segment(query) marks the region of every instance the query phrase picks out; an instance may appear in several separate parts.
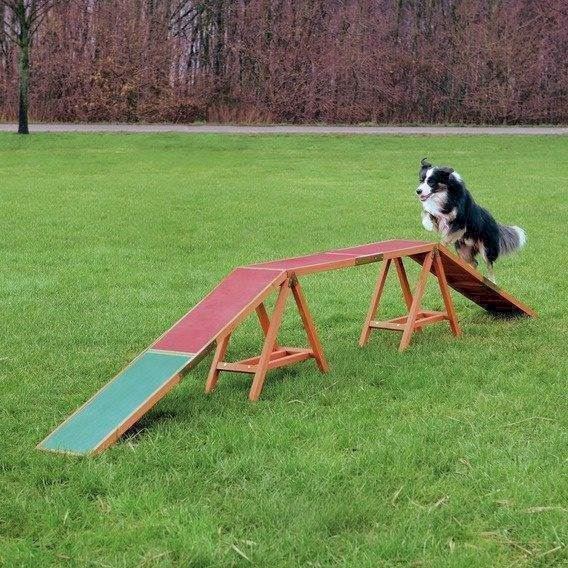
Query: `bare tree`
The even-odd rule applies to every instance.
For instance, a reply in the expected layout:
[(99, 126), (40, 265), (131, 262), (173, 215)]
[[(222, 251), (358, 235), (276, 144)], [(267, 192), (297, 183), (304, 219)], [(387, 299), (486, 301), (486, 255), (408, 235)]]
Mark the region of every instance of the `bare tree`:
[(38, 30), (48, 13), (59, 0), (0, 0), (0, 7), (5, 8), (2, 12), (3, 18), (2, 25), (5, 36), (19, 48), (19, 73), (18, 134), (29, 134), (28, 121), (30, 68), (30, 52), (33, 40)]

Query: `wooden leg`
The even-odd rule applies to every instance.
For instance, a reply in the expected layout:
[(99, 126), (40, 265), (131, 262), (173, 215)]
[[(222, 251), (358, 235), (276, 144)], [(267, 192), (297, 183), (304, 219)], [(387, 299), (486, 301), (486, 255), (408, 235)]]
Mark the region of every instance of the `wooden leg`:
[(217, 340), (217, 346), (206, 383), (205, 392), (208, 393), (212, 392), (216, 386), (220, 372), (218, 368), (219, 363), (224, 359), (228, 346), (231, 334), (230, 333)]
[(407, 318), (404, 331), (402, 337), (399, 347), (399, 351), (405, 350), (409, 345), (412, 334), (414, 330), (417, 317), (420, 310), (420, 304), (426, 286), (428, 275), (432, 266), (434, 253), (433, 251), (428, 253), (424, 259), (423, 265), (421, 270), (411, 306)]
[[(256, 311), (259, 321), (261, 327), (264, 335), (266, 338), (270, 324), (270, 320), (264, 303), (261, 303), (256, 309)], [(274, 349), (278, 349), (278, 344), (275, 340)]]
[(359, 346), (364, 346), (368, 341), (371, 329), (370, 324), (374, 318), (378, 308), (381, 296), (383, 292), (391, 260), (387, 259), (383, 263), (381, 267), (378, 280), (372, 297), (370, 306), (364, 323), (359, 342)]
[(257, 401), (262, 390), (270, 359), (281, 323), (287, 299), (290, 293), (290, 282), (287, 280), (281, 285), (280, 290), (270, 322), (261, 354), (257, 366), (249, 396), (250, 401)]
[(405, 304), (408, 310), (411, 308), (413, 298), (409, 283), (402, 259), (403, 258), (398, 257), (393, 259), (395, 265), (403, 296)]
[[(406, 305), (407, 310), (410, 310), (412, 303), (413, 297), (412, 293), (401, 256), (393, 259), (397, 272), (397, 274), (401, 288), (405, 305)], [(423, 330), (419, 327), (415, 332), (420, 332)]]
[(297, 279), (293, 277), (291, 285), (291, 289), (300, 314), (305, 331), (315, 359), (319, 369), (324, 373), (329, 371), (329, 366), (325, 357), (321, 343), (317, 334), (316, 328), (301, 287)]
[(448, 317), (451, 330), (454, 336), (461, 336), (461, 331), (458, 322), (457, 316), (451, 296), (450, 290), (448, 286), (442, 261), (438, 250), (434, 250), (434, 267), (446, 311)]

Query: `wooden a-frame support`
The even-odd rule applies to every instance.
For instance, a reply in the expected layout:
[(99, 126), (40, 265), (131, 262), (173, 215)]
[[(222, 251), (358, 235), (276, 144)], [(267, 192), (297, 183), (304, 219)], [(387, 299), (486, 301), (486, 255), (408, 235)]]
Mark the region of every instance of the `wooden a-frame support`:
[[(302, 289), (296, 277), (292, 275), (281, 284), (273, 312), (270, 318), (263, 302), (256, 307), (256, 313), (265, 338), (262, 350), (260, 355), (232, 363), (224, 361), (232, 331), (228, 332), (217, 340), (217, 346), (206, 383), (205, 392), (210, 394), (215, 388), (221, 371), (245, 373), (254, 375), (248, 398), (253, 401), (258, 400), (264, 384), (267, 371), (314, 358), (321, 372), (326, 373), (329, 369), (317, 332)], [(280, 347), (276, 339), (281, 325), (286, 303), (290, 293), (292, 293), (306, 333), (310, 347), (306, 348)]]
[[(363, 347), (368, 341), (372, 329), (384, 329), (402, 332), (402, 337), (399, 347), (399, 351), (403, 351), (409, 346), (412, 334), (427, 325), (447, 320), (454, 335), (458, 337), (461, 333), (451, 297), (439, 251), (436, 248), (425, 254), (415, 290), (412, 294), (402, 259), (403, 255), (386, 258), (383, 262), (358, 344)], [(378, 321), (374, 319), (377, 312), (391, 263), (395, 264), (398, 278), (408, 313), (403, 316), (384, 321)], [(421, 303), (427, 283), (428, 275), (432, 269), (436, 277), (446, 311), (439, 311), (425, 310), (421, 308)]]

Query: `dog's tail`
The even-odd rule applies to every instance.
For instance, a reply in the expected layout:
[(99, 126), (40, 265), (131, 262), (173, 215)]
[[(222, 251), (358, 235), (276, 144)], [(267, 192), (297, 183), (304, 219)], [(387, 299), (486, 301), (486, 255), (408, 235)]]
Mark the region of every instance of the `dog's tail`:
[(500, 224), (498, 225), (499, 233), (499, 255), (501, 256), (510, 254), (519, 250), (526, 244), (526, 234), (524, 230), (517, 226), (509, 226)]

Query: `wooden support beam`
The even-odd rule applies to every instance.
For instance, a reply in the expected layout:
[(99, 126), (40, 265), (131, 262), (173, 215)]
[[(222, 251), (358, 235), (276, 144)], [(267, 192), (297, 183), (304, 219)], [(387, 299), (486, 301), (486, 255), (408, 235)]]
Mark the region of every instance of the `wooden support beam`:
[[(392, 255), (382, 265), (364, 325), (360, 336), (359, 345), (363, 346), (368, 341), (370, 333), (373, 329), (382, 329), (403, 332), (399, 348), (400, 352), (408, 347), (413, 333), (418, 332), (425, 326), (443, 321), (448, 320), (454, 335), (459, 335), (460, 331), (445, 275), (444, 268), (437, 248), (433, 246), (429, 250), (421, 251), (420, 255), (421, 269), (415, 290), (412, 292), (402, 258), (406, 254)], [(391, 260), (395, 267), (404, 302), (408, 311), (405, 315), (384, 321), (374, 320), (384, 289), (387, 275)], [(421, 304), (430, 271), (436, 276), (446, 311), (437, 311), (422, 309)]]
[(391, 259), (387, 259), (382, 263), (377, 282), (363, 327), (359, 341), (359, 346), (363, 346), (368, 342), (371, 329), (370, 324), (374, 318), (378, 309), (380, 301), (384, 288), (391, 262)]
[[(267, 369), (270, 370), (300, 362), (315, 357), (311, 349), (288, 348), (284, 348), (278, 351), (273, 351), (270, 357)], [(239, 373), (256, 374), (259, 364), (260, 356), (252, 359), (244, 360), (236, 362), (219, 362), (218, 367), (219, 371), (235, 372)]]
[(436, 248), (434, 252), (434, 270), (436, 275), (446, 311), (452, 333), (456, 336), (461, 336), (461, 331), (458, 321), (457, 316), (451, 296), (450, 290), (447, 281), (444, 268), (439, 250)]
[(213, 359), (206, 383), (205, 392), (210, 393), (215, 389), (219, 376), (219, 364), (223, 359), (225, 357), (231, 335), (231, 333), (228, 333), (217, 340), (217, 347)]
[[(273, 351), (271, 355), (272, 360), (273, 359), (284, 356), (288, 353), (287, 348), (278, 348)], [(239, 361), (239, 362), (243, 364), (254, 365), (258, 364), (259, 360), (260, 360), (260, 356), (257, 356), (249, 358)]]
[(437, 323), (448, 319), (447, 312), (440, 312), (440, 313), (417, 319), (415, 323), (415, 330), (418, 330), (420, 328), (433, 323)]
[[(265, 337), (267, 335), (270, 324), (270, 319), (267, 312), (264, 302), (257, 306), (256, 310), (255, 310), (262, 330)], [(275, 340), (274, 347), (276, 350), (279, 344)]]
[(393, 259), (395, 265), (403, 296), (404, 301), (407, 309), (409, 310), (411, 307), (413, 298), (408, 279), (404, 266), (403, 262), (401, 257), (397, 257)]
[(249, 394), (249, 399), (253, 401), (258, 400), (263, 387), (271, 354), (274, 348), (281, 323), (287, 299), (290, 293), (290, 279), (281, 284), (280, 289), (270, 323), (266, 335), (265, 340), (256, 371), (254, 375), (253, 382)]
[(329, 366), (325, 357), (322, 346), (317, 333), (315, 325), (307, 304), (303, 291), (297, 278), (293, 277), (291, 280), (291, 289), (310, 345), (318, 367), (323, 374), (329, 371)]
[(409, 310), (408, 317), (401, 341), (399, 347), (399, 352), (404, 350), (408, 347), (413, 331), (414, 333), (416, 320), (419, 311), (421, 302), (425, 289), (429, 272), (432, 265), (434, 253), (432, 251), (427, 254), (420, 272), (418, 282), (416, 287), (411, 306)]

